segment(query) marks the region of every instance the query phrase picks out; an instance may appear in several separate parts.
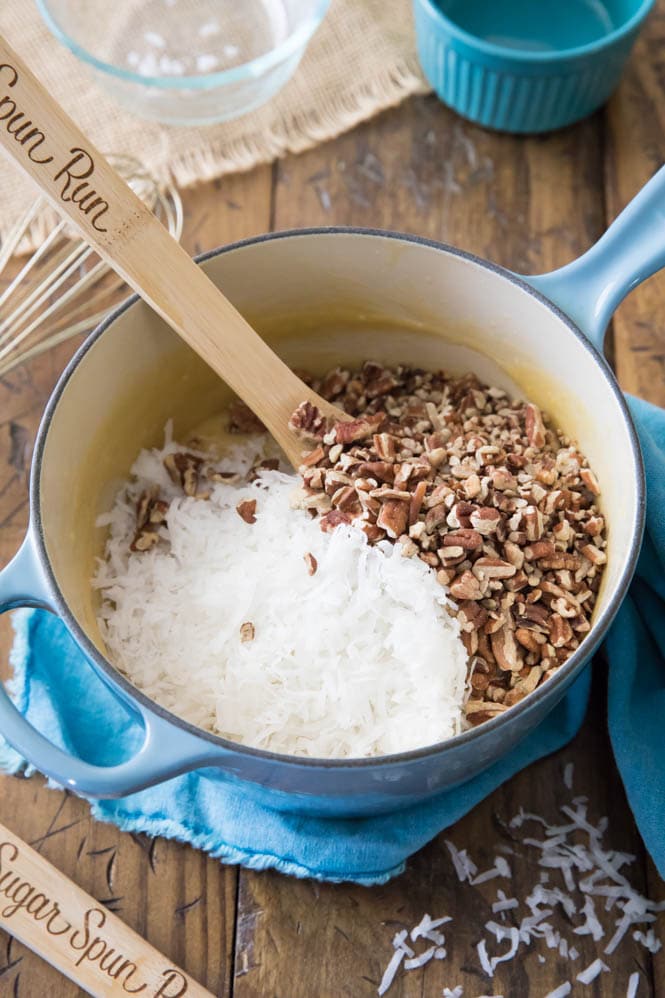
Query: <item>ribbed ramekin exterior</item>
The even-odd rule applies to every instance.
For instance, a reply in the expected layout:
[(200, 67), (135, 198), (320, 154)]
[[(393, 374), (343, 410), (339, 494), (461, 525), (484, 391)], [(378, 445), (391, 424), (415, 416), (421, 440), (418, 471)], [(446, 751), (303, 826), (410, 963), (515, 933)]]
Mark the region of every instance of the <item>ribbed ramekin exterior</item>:
[(512, 133), (539, 133), (563, 127), (589, 115), (606, 101), (618, 83), (638, 29), (592, 53), (558, 59), (522, 61), (487, 53), (459, 39), (449, 32), (445, 18), (437, 13), (426, 0), (413, 0), (419, 56), (424, 73), (440, 99), (463, 116), (486, 127)]

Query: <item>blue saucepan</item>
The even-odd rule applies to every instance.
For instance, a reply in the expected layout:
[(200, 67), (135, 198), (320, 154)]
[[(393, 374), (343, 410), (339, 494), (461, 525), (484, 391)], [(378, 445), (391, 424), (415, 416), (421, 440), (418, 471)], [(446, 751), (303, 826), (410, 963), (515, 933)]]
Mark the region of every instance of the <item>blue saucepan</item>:
[(551, 274), (526, 279), (451, 247), (394, 233), (341, 229), (278, 233), (217, 250), (201, 259), (201, 266), (289, 363), (319, 371), (335, 363), (357, 363), (366, 357), (467, 370), (533, 397), (580, 444), (598, 475), (609, 529), (608, 563), (590, 634), (555, 676), (507, 712), (448, 741), (402, 755), (340, 761), (299, 758), (246, 748), (193, 727), (144, 697), (108, 661), (96, 623), (96, 598), (89, 581), (105, 538), (94, 520), (106, 508), (140, 448), (160, 443), (166, 420), (172, 416), (179, 436), (225, 405), (227, 389), (142, 302), (133, 297), (95, 330), (69, 364), (49, 401), (37, 438), (30, 485), (30, 525), (23, 545), (0, 575), (1, 609), (28, 605), (48, 608), (60, 616), (99, 677), (142, 725), (146, 736), (134, 757), (116, 767), (96, 767), (54, 746), (22, 717), (4, 691), (0, 691), (0, 732), (38, 769), (74, 791), (98, 797), (123, 796), (190, 770), (202, 769), (212, 778), (235, 782), (241, 790), (277, 808), (332, 815), (356, 815), (395, 810), (473, 777), (511, 749), (553, 709), (602, 640), (629, 585), (640, 546), (644, 516), (644, 481), (638, 441), (622, 395), (600, 350), (611, 313), (628, 291), (665, 264), (665, 168), (647, 185), (595, 246), (577, 261)]

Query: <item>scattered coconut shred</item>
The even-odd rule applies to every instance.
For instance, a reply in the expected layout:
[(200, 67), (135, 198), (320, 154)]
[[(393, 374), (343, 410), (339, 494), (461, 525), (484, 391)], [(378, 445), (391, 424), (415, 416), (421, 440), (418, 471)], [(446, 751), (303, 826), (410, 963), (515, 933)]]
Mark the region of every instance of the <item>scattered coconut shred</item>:
[[(266, 448), (262, 438), (234, 446), (215, 467), (227, 481), (205, 482), (210, 488), (209, 502), (182, 494), (167, 473), (163, 459), (182, 451), (168, 428), (163, 449), (142, 451), (132, 468), (132, 480), (118, 495), (111, 512), (100, 517), (97, 525), (110, 527), (104, 560), (100, 560), (94, 583), (103, 597), (98, 621), (112, 661), (148, 696), (192, 723), (240, 743), (284, 753), (322, 757), (360, 757), (394, 753), (441, 741), (461, 731), (467, 687), (467, 654), (443, 588), (424, 561), (402, 557), (399, 545), (386, 542), (371, 547), (361, 529), (345, 524), (326, 534), (306, 510), (291, 508), (290, 501), (299, 479), (280, 470), (259, 469), (253, 482), (245, 478)], [(137, 507), (142, 495), (159, 495), (163, 510), (156, 528), (160, 541), (146, 550), (129, 550), (136, 538)]]
[[(579, 795), (561, 807), (564, 822), (551, 824), (540, 815), (520, 810), (507, 825), (497, 820), (506, 840), (496, 843), (494, 864), (481, 873), (466, 850), (445, 841), (458, 881), (476, 896), (466, 909), (475, 912), (487, 901), (493, 916), (484, 925), (470, 926), (465, 919), (461, 939), (475, 929), (475, 953), (465, 954), (465, 971), (492, 981), (500, 964), (523, 959), (527, 951), (536, 949), (539, 963), (547, 963), (546, 951), (560, 967), (562, 959), (570, 964), (570, 976), (542, 998), (565, 998), (569, 995), (588, 994), (586, 987), (612, 971), (611, 957), (626, 938), (631, 938), (652, 955), (662, 946), (652, 927), (665, 907), (665, 901), (655, 902), (642, 895), (630, 882), (625, 871), (637, 857), (608, 848), (603, 841), (609, 824), (606, 817), (594, 823), (588, 813), (588, 799)], [(377, 989), (379, 997), (386, 994), (400, 972), (423, 968), (433, 960), (446, 961), (445, 935), (438, 928), (445, 924), (451, 937), (457, 928), (449, 915), (433, 920), (427, 913), (413, 929), (403, 928), (392, 937), (393, 952)], [(613, 982), (612, 994), (635, 998), (640, 991), (640, 972), (632, 972), (626, 981)], [(456, 983), (442, 988), (441, 998), (502, 998), (493, 991), (480, 995)], [(588, 935), (602, 953), (584, 967), (577, 946)], [(508, 896), (514, 876), (521, 883), (530, 884), (520, 897)], [(572, 791), (573, 763), (564, 768), (564, 787)], [(476, 888), (500, 879), (505, 889), (485, 888), (480, 898)]]

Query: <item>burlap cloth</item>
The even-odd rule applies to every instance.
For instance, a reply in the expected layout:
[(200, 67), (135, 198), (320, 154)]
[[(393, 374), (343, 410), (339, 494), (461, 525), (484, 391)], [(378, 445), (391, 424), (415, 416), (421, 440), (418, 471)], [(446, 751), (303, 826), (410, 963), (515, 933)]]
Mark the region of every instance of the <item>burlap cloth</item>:
[[(0, 31), (101, 151), (132, 154), (161, 181), (170, 178), (182, 187), (231, 172), (246, 170), (290, 152), (299, 152), (337, 135), (412, 94), (428, 90), (417, 62), (410, 0), (333, 0), (325, 20), (312, 41), (295, 76), (279, 94), (264, 107), (238, 120), (202, 128), (176, 128), (143, 121), (120, 109), (95, 83), (90, 71), (49, 34), (32, 0), (0, 0)], [(0, 160), (0, 239), (4, 238), (16, 218), (36, 197), (32, 186), (10, 163)]]

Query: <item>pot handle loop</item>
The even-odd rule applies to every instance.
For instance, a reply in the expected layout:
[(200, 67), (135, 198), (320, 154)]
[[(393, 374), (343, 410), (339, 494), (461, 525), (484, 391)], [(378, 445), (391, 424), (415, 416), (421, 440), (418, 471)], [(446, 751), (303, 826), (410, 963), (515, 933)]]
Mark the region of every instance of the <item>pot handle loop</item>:
[(553, 272), (523, 278), (533, 287), (555, 304), (575, 322), (601, 352), (607, 326), (614, 311), (627, 294), (644, 280), (665, 266), (665, 166), (658, 171), (619, 215), (599, 240), (584, 254), (576, 260)]
[[(129, 700), (122, 689), (107, 681), (107, 687), (135, 713), (139, 713), (144, 730), (143, 742), (137, 753), (130, 759), (116, 766), (97, 766), (86, 762), (53, 744), (22, 715), (0, 682), (0, 733), (12, 747), (39, 770), (57, 783), (78, 793), (103, 798), (122, 797), (211, 762), (218, 759), (222, 750), (183, 730), (144, 706)], [(36, 553), (33, 537), (29, 531), (18, 552), (0, 574), (0, 612), (27, 606), (54, 610), (54, 601), (50, 585)]]

